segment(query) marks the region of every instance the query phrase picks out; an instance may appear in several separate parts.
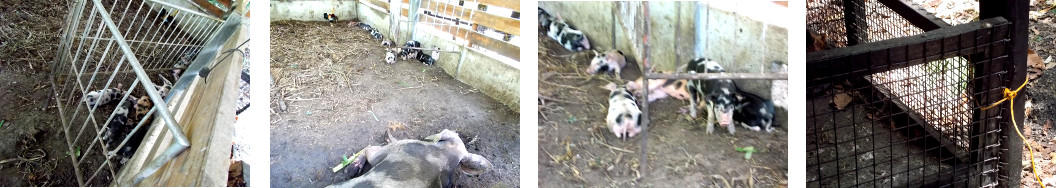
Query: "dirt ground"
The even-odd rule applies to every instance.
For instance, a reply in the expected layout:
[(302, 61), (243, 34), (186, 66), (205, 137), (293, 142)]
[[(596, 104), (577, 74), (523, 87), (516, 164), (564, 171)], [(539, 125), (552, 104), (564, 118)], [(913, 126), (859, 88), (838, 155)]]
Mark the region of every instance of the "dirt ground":
[(33, 1), (14, 0), (0, 2), (0, 100), (0, 141), (0, 186), (78, 186), (71, 169), (70, 159), (66, 154), (67, 147), (59, 120), (55, 115), (57, 110), (53, 101), (48, 108), (44, 108), (51, 90), (47, 75), (51, 72), (49, 62), (53, 58), (59, 42), (64, 18), (68, 11), (64, 1)]
[[(738, 187), (753, 185), (760, 187), (787, 186), (787, 128), (782, 127), (770, 134), (739, 128), (736, 135), (729, 135), (724, 128), (716, 128), (716, 132), (710, 135), (705, 132), (702, 119), (690, 119), (688, 114), (679, 113), (679, 108), (688, 105), (687, 101), (665, 99), (650, 103), (649, 147), (648, 172), (639, 172), (641, 135), (625, 140), (617, 139), (606, 126), (605, 119), (609, 91), (600, 87), (616, 80), (610, 76), (589, 76), (584, 71), (593, 55), (589, 52), (573, 53), (566, 50), (549, 37), (539, 34), (539, 48), (540, 94), (539, 157), (540, 187), (623, 187), (631, 186), (666, 187), (684, 187), (688, 185), (712, 187), (728, 185)], [(641, 73), (635, 63), (628, 62), (628, 66), (623, 71), (622, 78), (632, 79), (640, 77)], [(744, 153), (737, 152), (734, 148), (753, 146), (760, 152), (753, 154), (750, 160), (745, 159)], [(634, 180), (641, 175), (643, 180)]]
[(384, 52), (379, 42), (369, 37), (367, 32), (358, 28), (346, 27), (344, 23), (331, 27), (326, 22), (272, 22), (272, 50), (271, 71), (273, 79), (271, 95), (271, 185), (275, 187), (320, 187), (347, 180), (352, 175), (343, 170), (335, 173), (330, 170), (341, 161), (343, 156), (349, 156), (367, 146), (384, 144), (387, 129), (398, 139), (419, 139), (448, 128), (460, 134), (471, 153), (481, 154), (495, 166), (479, 177), (460, 176), (453, 182), (463, 187), (515, 187), (519, 185), (519, 114), (471, 87), (454, 79), (437, 66), (426, 66), (416, 61), (400, 61), (391, 65), (383, 62)]
[[(1056, 187), (1056, 129), (1052, 125), (1052, 121), (1056, 121), (1056, 69), (1048, 69), (1038, 78), (1034, 80), (1025, 88), (1027, 97), (1031, 104), (1026, 110), (1031, 112), (1027, 115), (1023, 134), (1034, 149), (1034, 161), (1037, 166), (1038, 174), (1047, 187)], [(1031, 22), (1029, 28), (1031, 34), (1029, 38), (1029, 46), (1043, 59), (1051, 58), (1056, 55), (1056, 17), (1056, 13), (1051, 10), (1043, 13), (1039, 11), (1049, 7), (1053, 4), (1037, 2), (1031, 8)], [(1026, 187), (1040, 187), (1029, 169), (1029, 153), (1025, 146), (1023, 152), (1024, 157), (1021, 186)], [(1048, 65), (1056, 62), (1046, 61)]]

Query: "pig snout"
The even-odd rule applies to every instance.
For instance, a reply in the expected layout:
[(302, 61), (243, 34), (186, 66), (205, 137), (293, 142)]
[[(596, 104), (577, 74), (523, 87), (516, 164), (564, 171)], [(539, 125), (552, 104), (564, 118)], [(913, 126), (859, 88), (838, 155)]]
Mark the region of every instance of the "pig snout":
[(624, 126), (626, 127), (627, 137), (633, 137), (637, 134), (641, 132), (641, 128), (637, 126), (630, 122), (629, 122)]
[(724, 127), (729, 126), (733, 115), (733, 113), (729, 111), (720, 111), (722, 110), (718, 111), (719, 115), (720, 123), (719, 121), (720, 126)]
[(618, 137), (616, 138), (622, 138), (622, 137), (624, 134), (623, 126), (612, 126), (611, 129), (613, 133)]

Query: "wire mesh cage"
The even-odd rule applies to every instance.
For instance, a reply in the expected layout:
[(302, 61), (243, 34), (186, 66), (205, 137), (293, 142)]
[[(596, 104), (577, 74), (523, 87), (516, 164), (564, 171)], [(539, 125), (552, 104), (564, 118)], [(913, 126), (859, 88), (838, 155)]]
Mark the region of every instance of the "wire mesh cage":
[(1012, 181), (1000, 171), (1014, 171), (1008, 161), (1018, 163), (1018, 159), (1005, 159), (1001, 155), (1012, 147), (1003, 142), (1007, 118), (1000, 115), (1009, 110), (1007, 105), (984, 111), (983, 107), (1004, 97), (1002, 91), (1016, 77), (1024, 74), (1014, 70), (1012, 62), (1011, 23), (1001, 17), (933, 30), (917, 37), (904, 37), (808, 54), (807, 73), (807, 187), (841, 187), (864, 186), (899, 187), (937, 187), (941, 186), (964, 187), (992, 187), (1018, 183), (1018, 177)]
[[(191, 10), (182, 8), (166, 3), (149, 0), (83, 0), (73, 2), (67, 19), (66, 28), (52, 72), (52, 84), (64, 132), (77, 181), (82, 186), (104, 186), (116, 178), (116, 173), (124, 162), (122, 158), (128, 159), (143, 138), (142, 132), (150, 128), (151, 121), (166, 119), (165, 123), (174, 124), (169, 108), (153, 108), (165, 103), (164, 95), (171, 83), (175, 83), (180, 73), (195, 58), (205, 42), (222, 24), (222, 20)], [(131, 147), (129, 152), (122, 147)]]

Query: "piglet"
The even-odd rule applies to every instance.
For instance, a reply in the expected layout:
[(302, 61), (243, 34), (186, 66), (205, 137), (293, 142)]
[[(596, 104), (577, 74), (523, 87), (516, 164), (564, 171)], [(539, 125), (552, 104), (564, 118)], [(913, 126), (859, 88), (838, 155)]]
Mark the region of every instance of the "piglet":
[(586, 72), (590, 74), (596, 74), (602, 72), (615, 73), (618, 78), (621, 74), (621, 70), (626, 64), (626, 59), (624, 55), (621, 51), (613, 49), (605, 52), (601, 53), (594, 51), (595, 57), (591, 60), (590, 64), (587, 69)]
[(618, 86), (614, 83), (611, 83), (603, 87), (610, 90), (608, 113), (606, 117), (606, 123), (612, 131), (617, 137), (626, 140), (626, 138), (632, 137), (641, 132), (641, 112), (638, 106), (636, 98), (628, 91), (626, 87)]

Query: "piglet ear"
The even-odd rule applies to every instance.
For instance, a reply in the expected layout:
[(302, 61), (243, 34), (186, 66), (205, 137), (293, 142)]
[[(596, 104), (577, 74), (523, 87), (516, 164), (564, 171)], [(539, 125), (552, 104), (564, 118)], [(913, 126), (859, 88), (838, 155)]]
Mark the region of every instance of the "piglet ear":
[(476, 154), (468, 153), (462, 157), (459, 163), (460, 169), (465, 173), (471, 175), (479, 175), (485, 172), (492, 167), (491, 163), (487, 159), (482, 156)]
[(602, 88), (610, 91), (610, 92), (616, 90), (618, 88), (617, 84), (613, 83), (608, 83), (610, 84), (607, 84), (603, 86), (602, 87)]

